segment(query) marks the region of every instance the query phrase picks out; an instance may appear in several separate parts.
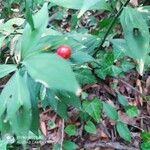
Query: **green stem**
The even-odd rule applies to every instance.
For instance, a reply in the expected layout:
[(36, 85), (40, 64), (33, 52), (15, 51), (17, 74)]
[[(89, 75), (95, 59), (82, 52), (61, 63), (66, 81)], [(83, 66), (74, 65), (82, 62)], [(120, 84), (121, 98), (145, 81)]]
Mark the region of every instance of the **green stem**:
[(126, 2), (120, 9), (112, 21), (106, 33), (101, 41), (99, 46), (96, 50), (93, 55), (95, 57), (97, 53), (99, 50), (100, 49), (101, 49), (104, 43), (112, 28), (116, 22), (118, 18), (123, 10), (123, 8), (127, 6), (130, 1), (131, 0), (127, 0)]

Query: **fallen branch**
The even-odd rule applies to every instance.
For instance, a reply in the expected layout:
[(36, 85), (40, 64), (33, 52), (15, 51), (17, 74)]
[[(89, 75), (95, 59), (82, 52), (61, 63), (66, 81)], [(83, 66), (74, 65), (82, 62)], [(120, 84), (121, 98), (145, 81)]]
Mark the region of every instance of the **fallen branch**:
[(101, 147), (106, 148), (107, 147), (108, 148), (112, 148), (120, 150), (139, 150), (139, 148), (131, 147), (132, 146), (129, 147), (125, 145), (122, 143), (117, 142), (113, 142), (109, 141), (110, 142), (103, 141), (99, 141), (97, 142), (87, 142), (84, 144), (84, 148), (87, 149), (89, 149), (97, 147)]

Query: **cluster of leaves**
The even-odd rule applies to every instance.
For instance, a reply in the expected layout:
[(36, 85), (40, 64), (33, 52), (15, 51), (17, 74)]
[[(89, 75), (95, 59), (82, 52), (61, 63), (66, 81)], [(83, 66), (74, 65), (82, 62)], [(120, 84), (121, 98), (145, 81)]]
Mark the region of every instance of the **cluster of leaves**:
[[(38, 103), (40, 102), (45, 109), (48, 105), (60, 116), (66, 119), (68, 118), (67, 109), (69, 105), (76, 107), (80, 110), (80, 117), (85, 123), (84, 130), (89, 133), (96, 133), (96, 128), (94, 122), (100, 122), (102, 114), (102, 110), (111, 119), (116, 122), (116, 128), (120, 136), (127, 141), (131, 141), (131, 134), (126, 124), (121, 121), (115, 108), (107, 102), (102, 102), (100, 99), (96, 98), (91, 101), (84, 99), (81, 102), (78, 96), (82, 93), (79, 84), (82, 85), (96, 83), (98, 77), (103, 79), (107, 76), (117, 76), (122, 75), (129, 70), (137, 67), (137, 71), (142, 75), (150, 63), (149, 29), (148, 14), (145, 10), (149, 10), (149, 7), (141, 7), (137, 8), (125, 7), (121, 13), (120, 20), (123, 30), (124, 38), (120, 39), (116, 39), (116, 34), (112, 31), (106, 40), (102, 45), (108, 48), (98, 53), (94, 58), (95, 49), (97, 49), (103, 40), (105, 31), (108, 30), (111, 19), (108, 17), (99, 22), (96, 19), (97, 29), (91, 33), (86, 29), (79, 26), (79, 21), (87, 10), (101, 10), (112, 11), (112, 7), (114, 7), (117, 1), (111, 3), (104, 0), (75, 0), (77, 1), (71, 0), (50, 0), (50, 3), (39, 0), (32, 1), (27, 0), (19, 5), (21, 12), (24, 12), (26, 19), (22, 19), (21, 17), (17, 17), (7, 20), (1, 20), (0, 29), (0, 47), (2, 48), (1, 57), (3, 53), (3, 49), (6, 49), (6, 44), (9, 49), (10, 56), (6, 58), (5, 63), (0, 65), (0, 78), (2, 78), (9, 74), (10, 78), (1, 93), (0, 98), (0, 130), (2, 134), (2, 140), (8, 132), (11, 136), (15, 134), (19, 140), (19, 136), (28, 136), (31, 131), (37, 135), (39, 132), (39, 120)], [(71, 32), (60, 32), (55, 25), (48, 28), (47, 27), (49, 21), (48, 10), (56, 6), (57, 5), (66, 8), (77, 10), (70, 20), (71, 24)], [(129, 105), (125, 97), (118, 92), (117, 93), (119, 103), (123, 106), (126, 112), (130, 117), (134, 117), (138, 115), (138, 110), (135, 106)], [(69, 60), (64, 60), (55, 54), (55, 49), (62, 44), (69, 45), (72, 49), (72, 54)], [(18, 0), (13, 0), (1, 3), (4, 5), (1, 17), (10, 17), (9, 14), (13, 11), (12, 5), (21, 2)], [(72, 124), (65, 127), (65, 132), (70, 136), (75, 135), (77, 128)], [(38, 5), (39, 6), (43, 4), (42, 8), (38, 12), (33, 15), (30, 8), (34, 8)], [(65, 141), (64, 144), (66, 150), (68, 145), (74, 149), (76, 149), (76, 145), (70, 141)], [(60, 14), (52, 17), (56, 19), (63, 19), (62, 13), (58, 13)], [(3, 145), (10, 143), (10, 141), (6, 141)], [(112, 50), (107, 49), (112, 46)], [(62, 9), (64, 13), (66, 11)]]

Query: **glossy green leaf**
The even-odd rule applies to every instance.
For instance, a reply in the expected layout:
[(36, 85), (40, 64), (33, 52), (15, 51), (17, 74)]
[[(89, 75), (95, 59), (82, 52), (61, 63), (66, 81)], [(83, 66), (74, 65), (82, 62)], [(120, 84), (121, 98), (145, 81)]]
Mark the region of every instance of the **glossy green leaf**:
[(115, 108), (107, 102), (103, 102), (103, 109), (106, 115), (111, 119), (116, 121), (117, 119), (118, 121), (118, 114), (116, 110), (116, 108)]
[(18, 71), (13, 76), (8, 82), (2, 92), (0, 96), (0, 103), (2, 107), (3, 105), (3, 109), (0, 110), (0, 116), (5, 113), (6, 113), (7, 117), (6, 118), (7, 121), (11, 122), (11, 128), (13, 132), (14, 133), (18, 135), (27, 135), (29, 131), (31, 122), (31, 109), (30, 94), (28, 90), (28, 88), (24, 80)]
[(119, 133), (120, 137), (124, 138), (123, 139), (127, 141), (131, 141), (131, 134), (127, 126), (127, 125), (120, 121), (118, 121), (116, 125), (117, 131)]
[(124, 96), (118, 92), (117, 93), (117, 98), (119, 102), (122, 106), (128, 106), (129, 105), (128, 100), (124, 97), (126, 96)]
[[(80, 64), (85, 62), (94, 61), (93, 57), (90, 56), (89, 53), (92, 54), (92, 53), (97, 46), (100, 40), (101, 39), (96, 36), (88, 34), (85, 34), (73, 32), (63, 34), (60, 32), (53, 30), (54, 31), (49, 30), (51, 31), (46, 30), (46, 32), (37, 44), (35, 45), (34, 49), (35, 50), (31, 52), (30, 55), (43, 51), (47, 51), (52, 49), (56, 49), (61, 45), (68, 45), (71, 47), (72, 51), (72, 58), (73, 62)], [(46, 34), (49, 33), (48, 35)], [(79, 58), (77, 57), (80, 56)], [(81, 56), (82, 54), (82, 58)]]
[(136, 67), (135, 66), (133, 63), (129, 62), (126, 60), (125, 60), (121, 62), (121, 67), (124, 72), (126, 72)]
[(1, 48), (6, 37), (7, 36), (0, 36), (0, 48)]
[(70, 91), (71, 92), (78, 94), (80, 88), (71, 69), (70, 64), (69, 66), (68, 62), (57, 56), (55, 54), (43, 53), (44, 54), (39, 54), (24, 60), (23, 64), (25, 65), (28, 71), (32, 78), (39, 82), (43, 83), (46, 87), (49, 87), (54, 89)]
[(149, 32), (148, 27), (145, 20), (144, 20), (142, 16), (136, 9), (128, 7), (125, 7), (123, 11), (121, 17), (121, 22), (123, 29), (126, 42), (129, 48), (128, 50), (127, 48), (127, 52), (130, 57), (137, 59), (144, 59), (145, 55), (148, 53), (149, 47), (149, 43), (150, 39), (149, 38)]
[(76, 47), (75, 49), (74, 47), (74, 52), (78, 52), (79, 50), (86, 53), (90, 54), (94, 54), (93, 53), (95, 49), (99, 44), (99, 43), (101, 40), (102, 39), (98, 37), (98, 36), (85, 33), (69, 32), (71, 33), (67, 33), (66, 35), (70, 40), (70, 38), (74, 39), (74, 40), (82, 45), (82, 47), (80, 49)]
[(92, 57), (92, 56), (87, 53), (80, 51), (76, 52), (71, 55), (71, 61), (74, 63), (78, 64), (82, 64), (88, 62), (92, 62), (96, 60)]
[(67, 105), (65, 103), (58, 101), (58, 103), (56, 113), (61, 117), (65, 119), (69, 119), (68, 118)]
[(101, 60), (98, 60), (101, 65), (102, 65), (99, 69), (95, 69), (95, 71), (98, 76), (99, 77), (103, 79), (105, 79), (105, 78), (107, 75), (116, 76), (122, 72), (122, 68), (120, 66), (114, 65), (114, 61), (115, 63), (116, 59), (117, 61), (119, 56), (115, 56), (112, 52), (108, 52), (108, 53), (103, 54), (101, 58), (99, 59)]
[(149, 142), (145, 142), (140, 145), (141, 150), (149, 150), (150, 148), (150, 142), (148, 141)]
[(93, 122), (91, 121), (87, 121), (84, 127), (85, 131), (89, 133), (96, 134), (96, 128)]
[(54, 143), (53, 148), (52, 150), (60, 150), (61, 148), (61, 144), (55, 144)]
[(73, 136), (76, 135), (77, 129), (76, 131), (76, 126), (72, 124), (68, 125), (67, 125), (65, 129), (65, 131), (69, 136)]
[(76, 150), (78, 147), (78, 145), (73, 142), (69, 140), (64, 140), (63, 147), (64, 150)]
[(137, 70), (142, 76), (144, 69), (145, 60), (147, 53), (148, 55), (149, 48), (150, 36), (148, 27), (146, 21), (143, 17), (141, 13), (134, 8), (126, 7), (123, 11), (121, 15), (121, 23), (123, 28), (125, 40), (128, 47), (128, 48), (126, 51), (127, 55), (132, 58), (137, 60), (138, 66)]
[(68, 8), (75, 9), (80, 9), (82, 10), (82, 14), (87, 10), (100, 10), (98, 9), (110, 10), (110, 6), (109, 3), (108, 3), (104, 0), (89, 0), (87, 1), (83, 0), (79, 0), (73, 1), (75, 0), (68, 0), (70, 1), (66, 0), (51, 0), (49, 1), (57, 5)]
[(36, 83), (29, 75), (27, 72), (26, 72), (23, 77), (26, 83), (30, 93), (31, 104), (32, 110), (31, 109), (32, 114), (31, 129), (31, 130), (34, 134), (38, 135), (39, 123), (39, 117), (38, 102), (38, 96), (40, 88), (40, 84)]
[(81, 102), (79, 98), (80, 97), (78, 97), (74, 94), (70, 92), (62, 91), (64, 92), (60, 91), (57, 91), (56, 96), (63, 102), (67, 105), (70, 105), (79, 109), (81, 109)]
[(128, 105), (125, 109), (128, 116), (131, 117), (137, 117), (139, 115), (139, 111), (137, 107), (133, 105)]
[(0, 78), (2, 78), (10, 73), (15, 71), (16, 69), (17, 71), (17, 65), (13, 65), (9, 64), (10, 65), (5, 64), (1, 64), (0, 67)]
[(142, 132), (140, 136), (141, 136), (142, 140), (145, 142), (150, 141), (150, 132), (143, 131), (145, 132)]
[(82, 6), (80, 11), (78, 15), (78, 19), (79, 18), (88, 10), (89, 10), (93, 7), (97, 7), (99, 4), (99, 9), (109, 10), (110, 8), (108, 4), (105, 0), (83, 0), (83, 6)]
[(26, 19), (28, 22), (33, 32), (34, 29), (35, 31), (34, 23), (31, 10), (30, 11), (29, 2), (28, 0), (25, 0), (25, 6), (26, 12), (25, 10)]
[(7, 150), (7, 142), (3, 140), (0, 140), (0, 149), (3, 150)]
[(24, 19), (23, 18), (19, 18), (15, 17), (15, 18), (10, 19), (6, 22), (1, 24), (0, 27), (0, 32), (2, 32), (4, 34), (8, 35), (12, 33), (17, 29), (12, 26), (15, 25), (20, 26), (24, 23)]
[(35, 48), (39, 42), (42, 34), (46, 28), (48, 21), (48, 12), (47, 3), (45, 3), (39, 12), (38, 12), (33, 16), (34, 28), (36, 29), (32, 30), (29, 24), (26, 25), (24, 30), (23, 33), (21, 43), (21, 52), (22, 58), (24, 58), (32, 54), (35, 49)]
[(126, 53), (126, 52), (128, 48), (128, 47), (125, 40), (123, 39), (112, 39), (111, 42), (113, 45), (113, 52), (115, 57), (118, 58), (123, 58)]
[(96, 83), (97, 82), (95, 77), (92, 72), (93, 71), (87, 68), (81, 67), (82, 68), (77, 68), (79, 69), (75, 70), (75, 74), (78, 81), (81, 85), (90, 84)]
[(46, 96), (44, 100), (42, 101), (43, 107), (50, 106), (57, 114), (65, 119), (69, 118), (68, 117), (67, 110), (67, 105), (58, 98), (57, 97), (56, 92), (52, 90), (47, 89)]
[(91, 101), (85, 100), (87, 101), (83, 101), (82, 106), (83, 106), (83, 110), (89, 114), (94, 120), (95, 118), (95, 121), (99, 122), (101, 117), (101, 113), (102, 105), (100, 99), (94, 98), (96, 99), (94, 99)]

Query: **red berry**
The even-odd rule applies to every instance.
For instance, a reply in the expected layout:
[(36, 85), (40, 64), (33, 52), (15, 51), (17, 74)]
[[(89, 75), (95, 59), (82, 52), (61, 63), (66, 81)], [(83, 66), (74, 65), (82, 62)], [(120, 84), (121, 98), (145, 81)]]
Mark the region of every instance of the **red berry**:
[(57, 51), (57, 55), (61, 56), (62, 58), (66, 59), (70, 58), (71, 54), (71, 48), (69, 46), (65, 45), (62, 45), (58, 47), (56, 53)]

